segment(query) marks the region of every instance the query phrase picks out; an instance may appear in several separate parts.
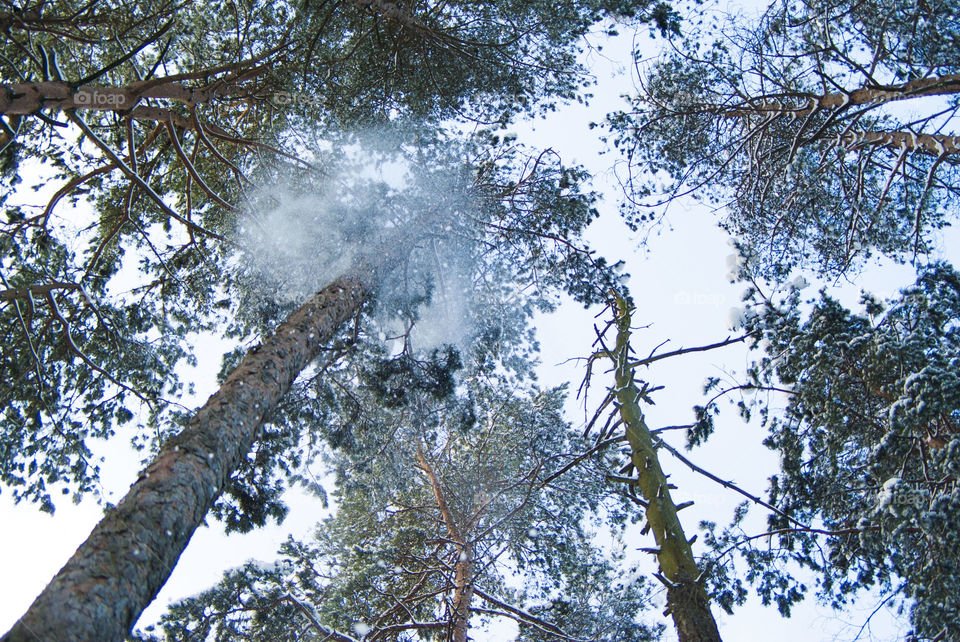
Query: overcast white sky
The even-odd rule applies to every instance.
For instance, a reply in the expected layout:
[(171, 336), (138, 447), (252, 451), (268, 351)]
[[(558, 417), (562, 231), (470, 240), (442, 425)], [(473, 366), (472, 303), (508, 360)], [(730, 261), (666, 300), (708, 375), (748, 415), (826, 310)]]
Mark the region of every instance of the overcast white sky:
[[(651, 326), (635, 335), (635, 349), (641, 353), (670, 338), (668, 349), (715, 342), (731, 334), (727, 327), (729, 308), (738, 304), (741, 287), (726, 282), (726, 257), (731, 251), (709, 212), (691, 205), (673, 207), (669, 220), (672, 226), (650, 240), (647, 251), (638, 249), (641, 240), (624, 226), (617, 213), (617, 189), (608, 169), (617, 157), (607, 154), (587, 126), (618, 106), (618, 95), (632, 91), (631, 34), (606, 42), (602, 55), (594, 52), (586, 58), (600, 81), (590, 106), (572, 105), (552, 115), (547, 122), (518, 128), (522, 140), (536, 147), (557, 149), (565, 161), (583, 163), (597, 175), (597, 187), (609, 194), (589, 235), (594, 247), (610, 260), (625, 259), (632, 278), (630, 286), (638, 307), (635, 324)], [(0, 498), (0, 578), (0, 632), (10, 627), (101, 518), (101, 509), (91, 502), (59, 505), (55, 518), (39, 512), (33, 505), (13, 506), (6, 492)], [(290, 516), (281, 527), (263, 529), (247, 535), (225, 537), (218, 526), (198, 530), (168, 584), (140, 622), (146, 623), (158, 617), (168, 602), (211, 586), (224, 570), (251, 558), (270, 559), (289, 532), (302, 537), (326, 514), (315, 500), (301, 495), (294, 498)], [(877, 603), (868, 599), (856, 608), (839, 614), (810, 600), (797, 608), (793, 619), (781, 619), (774, 608), (762, 608), (755, 600), (731, 617), (716, 611), (727, 640), (852, 640)], [(648, 412), (651, 427), (690, 422), (693, 405), (700, 402), (704, 378), (742, 372), (748, 358), (742, 345), (719, 351), (662, 362), (648, 377), (656, 384), (666, 386)], [(758, 424), (744, 424), (732, 408), (718, 423), (718, 431), (707, 446), (689, 453), (692, 460), (760, 495), (766, 490), (766, 478), (776, 470), (776, 460), (760, 443), (764, 435)], [(590, 353), (595, 312), (567, 303), (555, 314), (538, 319), (538, 330), (543, 349), (542, 383), (549, 386), (569, 382), (574, 391), (584, 374), (577, 363), (566, 360)], [(695, 499), (696, 505), (680, 514), (689, 535), (700, 519), (726, 522), (740, 498), (693, 474), (665, 455), (663, 465), (679, 486), (676, 500)], [(111, 447), (104, 471), (104, 487), (118, 499), (135, 477), (139, 465), (122, 447)], [(863, 282), (841, 287), (848, 302), (862, 284), (884, 296), (913, 280), (910, 267), (886, 267), (866, 274)], [(221, 349), (208, 344), (202, 364), (192, 376), (198, 388), (197, 404), (213, 392)], [(860, 639), (901, 639), (906, 620), (881, 609)], [(653, 541), (634, 533), (635, 548), (651, 545)], [(583, 412), (571, 411), (570, 421), (582, 422)], [(683, 436), (675, 435), (672, 442), (679, 445)], [(667, 640), (676, 635), (668, 628)]]

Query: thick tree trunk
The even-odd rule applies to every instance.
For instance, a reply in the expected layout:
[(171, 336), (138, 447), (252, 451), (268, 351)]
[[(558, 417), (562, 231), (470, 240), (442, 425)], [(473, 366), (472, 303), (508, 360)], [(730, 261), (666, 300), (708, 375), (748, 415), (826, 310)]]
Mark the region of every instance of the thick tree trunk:
[(310, 363), (343, 323), (357, 313), (368, 291), (359, 278), (344, 277), (324, 288), (288, 318), (262, 345), (249, 352), (221, 387), (194, 416), (182, 433), (168, 442), (114, 510), (110, 511), (12, 629), (3, 638), (3, 642), (70, 641), (103, 642), (122, 639), (164, 584), (196, 528), (257, 437), (264, 415), (281, 399), (301, 370)]
[[(118, 87), (110, 86), (86, 85), (78, 88), (65, 81), (43, 81), (27, 83), (0, 84), (0, 114), (10, 119), (10, 126), (5, 131), (0, 120), (0, 144), (5, 144), (13, 135), (21, 118), (39, 113), (43, 110), (60, 110), (77, 109), (89, 111), (112, 111), (135, 120), (169, 123), (184, 130), (196, 130), (199, 121), (181, 115), (170, 109), (142, 104), (143, 99), (154, 98), (187, 103), (193, 105), (204, 104), (215, 98), (232, 95), (242, 96), (250, 92), (230, 83), (213, 84), (206, 88), (194, 89), (173, 81), (160, 83), (154, 82), (147, 87), (139, 83)], [(203, 123), (204, 130), (230, 138), (235, 138), (231, 133), (210, 122)]]
[(472, 599), (473, 595), (473, 568), (474, 564), (472, 546), (466, 544), (460, 548), (460, 556), (455, 567), (455, 588), (453, 601), (454, 611), (453, 642), (467, 642)]
[(617, 343), (613, 357), (615, 361), (616, 395), (620, 414), (632, 452), (632, 462), (638, 473), (637, 485), (647, 503), (646, 514), (647, 522), (655, 538), (661, 579), (667, 587), (667, 609), (672, 617), (681, 642), (717, 642), (721, 640), (716, 623), (711, 613), (707, 594), (700, 580), (700, 573), (677, 515), (677, 508), (671, 497), (668, 482), (660, 466), (653, 440), (639, 405), (641, 393), (636, 384), (629, 357), (629, 346), (631, 315), (625, 300), (617, 295), (616, 303)]

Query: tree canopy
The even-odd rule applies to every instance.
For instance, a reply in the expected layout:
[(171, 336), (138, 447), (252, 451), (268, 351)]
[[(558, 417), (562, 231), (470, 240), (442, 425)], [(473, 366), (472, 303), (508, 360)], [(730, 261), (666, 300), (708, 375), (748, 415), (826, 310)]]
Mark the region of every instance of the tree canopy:
[[(656, 629), (636, 620), (650, 602), (649, 585), (643, 581), (618, 583), (613, 563), (595, 546), (592, 528), (623, 530), (637, 507), (605, 483), (603, 452), (584, 458), (589, 444), (562, 420), (563, 391), (531, 389), (527, 373), (525, 392), (509, 384), (498, 348), (511, 342), (484, 334), (452, 364), (450, 351), (435, 354), (436, 361), (416, 362), (408, 355), (351, 361), (340, 377), (325, 377), (326, 397), (354, 407), (325, 458), (336, 473), (336, 514), (319, 524), (313, 541), (287, 541), (277, 562), (249, 565), (227, 573), (215, 588), (172, 607), (162, 624), (167, 636), (179, 639), (299, 639), (329, 635), (334, 639), (463, 639), (476, 636), (464, 613), (513, 618), (531, 639), (651, 639)], [(421, 374), (422, 387), (414, 387), (400, 367), (403, 363)], [(476, 356), (493, 352), (496, 364)], [(339, 423), (346, 413), (328, 415)]]
[[(713, 434), (720, 400), (744, 392), (737, 409), (748, 420), (757, 411), (768, 432), (765, 443), (781, 460), (764, 500), (751, 493), (726, 528), (706, 523), (710, 593), (726, 611), (745, 601), (750, 585), (785, 614), (810, 592), (839, 609), (870, 588), (908, 614), (914, 639), (955, 639), (952, 584), (960, 566), (955, 551), (954, 503), (957, 431), (954, 391), (956, 273), (940, 249), (941, 231), (955, 221), (958, 147), (956, 120), (958, 78), (955, 58), (947, 54), (958, 42), (958, 7), (952, 2), (831, 2), (775, 1), (757, 18), (715, 16), (641, 69), (641, 84), (628, 109), (609, 115), (605, 125), (626, 166), (626, 220), (637, 229), (656, 225), (668, 208), (688, 195), (713, 207), (735, 243), (729, 278), (746, 286), (742, 307), (731, 311), (733, 326), (743, 331), (757, 356), (740, 381), (728, 386), (711, 376), (688, 433), (688, 446), (698, 445)], [(808, 277), (856, 279), (880, 257), (914, 264), (918, 281), (887, 301), (864, 292), (861, 312), (850, 311), (825, 289), (814, 299), (801, 298)], [(767, 532), (752, 532), (746, 525), (749, 505), (761, 505), (767, 516)], [(816, 588), (808, 588), (801, 567), (815, 571)]]
[(956, 166), (960, 145), (954, 133), (958, 83), (956, 61), (944, 53), (958, 40), (957, 8), (953, 2), (825, 2), (808, 0), (775, 2), (756, 21), (733, 18), (709, 22), (721, 32), (694, 32), (650, 65), (630, 109), (610, 116), (607, 123), (615, 144), (623, 150), (628, 169), (629, 221), (636, 225), (659, 216), (657, 208), (685, 193), (721, 209), (722, 226), (755, 254), (756, 267), (773, 276), (782, 276), (799, 263), (835, 276), (861, 264), (874, 253), (904, 259), (929, 254), (933, 233), (955, 217)]
[[(719, 640), (711, 604), (732, 612), (753, 589), (785, 615), (810, 592), (839, 609), (869, 590), (908, 613), (915, 639), (954, 640), (957, 600), (958, 345), (960, 278), (948, 261), (934, 261), (940, 232), (954, 221), (959, 140), (956, 133), (958, 12), (954, 2), (777, 0), (755, 21), (731, 17), (711, 31), (690, 26), (642, 71), (640, 92), (603, 124), (627, 167), (624, 213), (633, 230), (656, 223), (670, 205), (689, 195), (715, 208), (736, 249), (730, 277), (748, 287), (733, 319), (738, 335), (708, 345), (637, 357), (630, 346), (636, 304), (619, 269), (584, 241), (600, 202), (588, 172), (507, 133), (513, 120), (589, 99), (590, 69), (581, 62), (587, 33), (626, 25), (678, 36), (681, 16), (665, 3), (610, 0), (391, 3), (381, 0), (153, 5), (109, 0), (105, 3), (38, 2), (0, 12), (0, 182), (0, 380), (0, 485), (52, 513), (55, 495), (97, 495), (97, 440), (130, 438), (148, 466), (4, 640), (52, 636), (70, 621), (72, 635), (91, 640), (124, 636), (166, 579), (194, 531), (208, 516), (244, 533), (286, 516), (285, 491), (297, 483), (326, 498), (317, 475), (330, 474), (336, 511), (309, 538), (289, 539), (274, 562), (244, 564), (207, 591), (172, 606), (159, 625), (134, 634), (141, 639), (468, 639), (489, 621), (514, 620), (519, 640), (651, 640), (666, 630), (649, 612), (661, 589), (681, 642)], [(693, 464), (643, 417), (661, 386), (639, 380), (636, 370), (659, 360), (740, 343), (755, 351), (741, 383), (723, 390), (712, 377), (686, 431), (688, 448), (720, 436), (718, 401), (733, 391), (761, 392), (755, 403), (738, 403), (742, 416), (758, 413), (780, 465), (766, 492), (745, 490)], [(596, 363), (611, 361), (609, 386), (582, 431), (564, 420), (565, 389), (537, 387), (535, 313), (553, 311), (563, 298), (613, 311), (586, 360), (586, 391)], [(666, 455), (748, 499), (726, 526), (703, 522), (703, 555), (659, 459)], [(888, 300), (864, 293), (857, 312), (824, 289), (813, 299), (802, 299), (803, 276), (852, 279), (877, 256), (915, 265), (918, 280)], [(191, 384), (180, 377), (199, 337), (212, 332), (234, 343), (220, 372), (220, 389), (198, 411), (180, 405)], [(655, 583), (644, 577), (635, 549), (656, 559)], [(766, 531), (748, 531), (748, 506), (764, 511)]]
[[(418, 7), (413, 15), (390, 3), (335, 3), (285, 6), (252, 3), (219, 7), (189, 3), (157, 10), (127, 4), (98, 8), (46, 3), (11, 13), (2, 52), (6, 73), (39, 91), (12, 84), (35, 102), (19, 110), (8, 104), (1, 110), (15, 136), (4, 144), (10, 188), (20, 181), (17, 160), (28, 148), (32, 159), (42, 161), (41, 182), (57, 189), (49, 198), (7, 204), (3, 232), (3, 377), (13, 383), (5, 392), (3, 479), (16, 495), (54, 508), (51, 491), (60, 488), (77, 496), (95, 489), (98, 472), (86, 440), (108, 437), (133, 418), (130, 407), (142, 402), (149, 413), (148, 432), (163, 431), (165, 412), (185, 388), (176, 376), (176, 364), (191, 360), (189, 336), (212, 329), (223, 317), (241, 279), (225, 268), (243, 256), (240, 213), (258, 206), (255, 186), (280, 180), (301, 190), (333, 189), (329, 175), (348, 171), (339, 161), (351, 139), (365, 130), (398, 146), (439, 148), (435, 132), (442, 120), (459, 117), (499, 122), (520, 111), (543, 109), (551, 101), (571, 96), (586, 80), (575, 59), (580, 34), (609, 10), (632, 16), (637, 9), (572, 2), (561, 15), (545, 4)], [(515, 219), (560, 204), (574, 217), (563, 223), (544, 215), (540, 230), (571, 232), (586, 223), (577, 186), (584, 176), (574, 168), (559, 170), (551, 157), (532, 165), (531, 181), (556, 171), (555, 192), (512, 198), (527, 210), (511, 215)], [(511, 181), (497, 155), (517, 152), (480, 139), (454, 161), (461, 165), (487, 155), (475, 182), (489, 186), (488, 197)], [(123, 92), (124, 102), (107, 101), (107, 109), (85, 109), (76, 96), (110, 95), (110, 89)], [(65, 210), (65, 199), (94, 205), (93, 219)], [(472, 179), (453, 178), (451, 184), (469, 188)]]
[[(765, 600), (775, 602), (784, 614), (808, 591), (784, 562), (788, 560), (817, 572), (817, 593), (839, 608), (868, 588), (879, 588), (884, 598), (909, 611), (914, 634), (920, 639), (948, 639), (949, 622), (957, 620), (953, 588), (960, 563), (956, 553), (956, 466), (958, 399), (956, 386), (958, 275), (950, 265), (937, 264), (923, 270), (914, 284), (886, 303), (864, 293), (861, 312), (852, 312), (822, 291), (807, 315), (799, 313), (800, 291), (796, 286), (777, 298), (752, 290), (753, 314), (747, 322), (762, 354), (750, 370), (747, 386), (786, 393), (786, 407), (776, 396), (760, 397), (759, 410), (770, 433), (765, 442), (781, 456), (781, 471), (771, 479), (770, 500), (780, 511), (769, 518), (771, 547), (744, 537), (738, 525), (747, 512), (740, 512), (731, 527), (711, 534), (708, 543), (720, 560), (738, 550)], [(715, 575), (722, 604), (743, 603), (745, 582), (740, 577)]]
[[(61, 486), (77, 498), (95, 488), (98, 472), (87, 440), (112, 437), (118, 425), (133, 420), (136, 397), (150, 412), (134, 443), (155, 453), (152, 463), (10, 634), (12, 640), (55, 629), (67, 620), (77, 637), (112, 637), (129, 625), (159, 586), (209, 507), (233, 529), (246, 530), (283, 515), (278, 493), (313, 444), (342, 436), (297, 430), (320, 401), (309, 394), (278, 412), (274, 407), (321, 348), (332, 356), (319, 372), (357, 347), (359, 323), (369, 314), (400, 325), (406, 354), (415, 355), (411, 330), (443, 276), (466, 277), (459, 287), (486, 287), (502, 321), (485, 327), (495, 345), (511, 343), (502, 333), (535, 307), (548, 308), (560, 289), (589, 304), (615, 280), (603, 261), (579, 245), (578, 235), (596, 214), (581, 171), (562, 167), (550, 152), (524, 156), (508, 141), (484, 131), (457, 141), (444, 135), (443, 120), (504, 123), (515, 114), (549, 108), (554, 100), (573, 98), (586, 80), (575, 60), (579, 39), (592, 24), (615, 10), (620, 19), (654, 19), (662, 29), (673, 28), (673, 14), (662, 4), (643, 15), (624, 5), (519, 3), (402, 7), (388, 2), (325, 5), (182, 5), (153, 12), (119, 5), (120, 21), (86, 7), (37, 5), (9, 15), (3, 62), (19, 81), (4, 86), (6, 179), (12, 187), (21, 179), (17, 154), (27, 147), (54, 175), (39, 177), (60, 187), (45, 204), (8, 204), (4, 241), (5, 367), (11, 374), (4, 425), (3, 476), (18, 498), (33, 499), (52, 511), (51, 487)], [(253, 225), (268, 226), (271, 195), (260, 201), (252, 186), (280, 178), (296, 203), (297, 192), (313, 195), (314, 223), (299, 232), (324, 241), (325, 225), (339, 219), (339, 243), (322, 246), (306, 294), (320, 291), (300, 308), (247, 258), (260, 248), (245, 247), (244, 213), (253, 209)], [(264, 343), (246, 352), (215, 396), (197, 413), (171, 410), (169, 397), (183, 393), (174, 368), (189, 356), (188, 338), (228, 321), (228, 336)], [(360, 135), (376, 126), (382, 154), (406, 161), (405, 187), (360, 177), (378, 161), (349, 165)], [(383, 386), (399, 366), (392, 394), (406, 396), (420, 369), (401, 359), (382, 364)], [(66, 220), (52, 215), (59, 201), (83, 197), (95, 205), (93, 220)], [(89, 593), (90, 604), (71, 599), (92, 572), (110, 586)], [(522, 341), (504, 367), (527, 369)], [(466, 251), (466, 275), (450, 270), (446, 260)], [(502, 297), (527, 287), (517, 314)], [(355, 314), (354, 334), (340, 325)], [(225, 372), (238, 363), (239, 352), (227, 360)], [(65, 609), (83, 610), (82, 624)], [(306, 99), (319, 86), (324, 100)], [(256, 440), (264, 420), (273, 428)]]

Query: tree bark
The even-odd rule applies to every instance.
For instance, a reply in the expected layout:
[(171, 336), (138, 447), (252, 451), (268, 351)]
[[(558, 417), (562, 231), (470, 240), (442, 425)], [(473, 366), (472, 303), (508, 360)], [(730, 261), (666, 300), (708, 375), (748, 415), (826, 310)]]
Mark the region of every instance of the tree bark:
[(85, 85), (78, 88), (63, 80), (0, 84), (0, 115), (30, 115), (45, 109), (80, 109), (100, 111), (128, 112), (133, 109), (144, 99), (162, 99), (191, 105), (204, 104), (218, 97), (236, 95), (247, 96), (250, 90), (242, 88), (238, 83), (246, 77), (241, 76), (230, 82), (214, 82), (205, 87), (193, 88), (175, 81), (162, 82), (163, 79), (121, 86)]
[(616, 295), (616, 322), (618, 331), (615, 351), (610, 355), (615, 361), (616, 398), (631, 451), (632, 462), (638, 473), (637, 485), (647, 503), (646, 512), (647, 523), (654, 536), (657, 546), (656, 553), (660, 569), (659, 579), (667, 586), (667, 610), (671, 615), (681, 642), (717, 642), (721, 640), (691, 547), (678, 518), (676, 505), (671, 497), (668, 482), (660, 466), (653, 440), (639, 405), (641, 393), (636, 384), (633, 367), (629, 358), (629, 347), (631, 316), (626, 300)]
[[(76, 88), (64, 81), (45, 81), (32, 83), (0, 84), (0, 115), (6, 115), (12, 123), (4, 129), (0, 120), (0, 146), (11, 139), (22, 117), (38, 113), (43, 109), (54, 110), (77, 109), (95, 111), (112, 111), (130, 119), (163, 123), (172, 123), (175, 127), (186, 130), (197, 130), (199, 123), (195, 118), (188, 118), (170, 109), (139, 104), (143, 98), (156, 98), (184, 102), (190, 105), (204, 104), (217, 97), (234, 95), (246, 96), (249, 92), (226, 83), (192, 91), (180, 83), (170, 82), (141, 89), (136, 84), (123, 87), (99, 86), (88, 85)], [(219, 137), (236, 140), (235, 136), (213, 123), (204, 123), (202, 128)]]
[(419, 466), (428, 477), (443, 521), (452, 540), (457, 545), (458, 559), (454, 567), (453, 619), (451, 624), (452, 630), (451, 638), (453, 642), (467, 642), (473, 591), (474, 575), (473, 543), (468, 540), (468, 534), (461, 531), (447, 503), (439, 480), (423, 453), (422, 449), (418, 448), (417, 457)]
[(936, 134), (928, 134), (899, 131), (850, 131), (839, 136), (839, 141), (847, 150), (869, 146), (880, 146), (895, 149), (902, 149), (924, 153), (938, 157), (960, 154), (960, 136)]
[(467, 642), (473, 592), (473, 568), (474, 564), (472, 546), (468, 543), (460, 548), (460, 556), (455, 567), (455, 586), (453, 602), (454, 611), (453, 642)]
[(726, 117), (737, 117), (773, 113), (798, 117), (805, 116), (816, 110), (831, 110), (854, 106), (875, 105), (924, 96), (942, 96), (960, 93), (960, 74), (950, 74), (944, 76), (911, 80), (899, 85), (863, 87), (846, 93), (840, 92), (807, 97), (797, 99), (802, 104), (791, 104), (775, 100), (766, 100), (762, 98), (757, 102), (738, 107), (725, 112)]
[(165, 582), (197, 527), (256, 439), (265, 414), (281, 399), (301, 370), (309, 364), (345, 321), (356, 315), (369, 289), (359, 277), (340, 277), (310, 299), (279, 326), (275, 334), (249, 352), (216, 393), (198, 411), (181, 434), (167, 442), (117, 507), (111, 510), (5, 637), (3, 642), (68, 640), (98, 642), (122, 640)]

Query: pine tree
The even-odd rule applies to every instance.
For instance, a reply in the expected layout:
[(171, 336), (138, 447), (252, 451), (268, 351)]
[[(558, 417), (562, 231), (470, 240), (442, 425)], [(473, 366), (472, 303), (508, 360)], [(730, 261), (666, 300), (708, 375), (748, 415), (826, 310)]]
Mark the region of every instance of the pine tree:
[(750, 371), (751, 387), (784, 391), (786, 410), (775, 397), (761, 403), (760, 410), (770, 433), (765, 443), (781, 455), (781, 471), (771, 479), (770, 500), (779, 510), (769, 518), (769, 533), (746, 537), (739, 524), (746, 512), (742, 508), (731, 526), (706, 538), (719, 563), (738, 552), (749, 570), (745, 578), (722, 572), (714, 576), (721, 603), (730, 607), (745, 596), (744, 578), (784, 613), (808, 591), (795, 576), (797, 565), (817, 572), (817, 593), (838, 608), (866, 589), (877, 588), (886, 599), (909, 611), (914, 635), (919, 639), (957, 639), (951, 623), (957, 621), (956, 583), (960, 573), (956, 533), (958, 444), (957, 317), (960, 312), (960, 276), (947, 264), (934, 264), (922, 270), (914, 284), (886, 303), (864, 293), (861, 312), (852, 312), (821, 291), (808, 314), (800, 314), (800, 291), (794, 286), (782, 298), (752, 292), (753, 314), (749, 321), (763, 354)]
[(648, 384), (639, 385), (634, 371), (640, 365), (631, 355), (631, 340), (632, 305), (624, 295), (611, 291), (614, 321), (608, 327), (616, 327), (616, 336), (612, 347), (607, 347), (603, 340), (604, 333), (597, 332), (602, 351), (595, 355), (612, 361), (615, 386), (601, 404), (601, 408), (612, 402), (630, 448), (629, 464), (620, 472), (636, 473), (637, 477), (620, 480), (635, 486), (643, 498), (646, 523), (644, 531), (652, 531), (656, 547), (643, 549), (656, 555), (659, 567), (657, 577), (667, 588), (667, 611), (673, 619), (680, 642), (715, 642), (720, 640), (718, 628), (710, 609), (709, 598), (704, 586), (706, 575), (699, 567), (691, 548), (692, 539), (688, 539), (678, 517), (679, 508), (670, 495), (671, 486), (661, 467), (658, 454), (660, 439), (652, 434), (646, 423), (640, 403), (649, 401)]
[[(465, 233), (475, 255), (488, 234), (483, 266), (487, 274), (504, 265), (492, 287), (505, 287), (508, 277), (522, 284), (526, 274), (538, 269), (550, 275), (540, 286), (572, 284), (568, 289), (588, 303), (609, 279), (602, 262), (569, 242), (595, 215), (590, 194), (579, 194), (575, 172), (559, 167), (553, 158), (541, 156), (533, 163), (516, 161), (524, 168), (521, 178), (504, 191), (492, 167), (478, 186), (473, 171), (451, 172), (450, 156), (444, 156), (444, 163), (432, 167), (432, 174), (462, 176), (463, 201), (457, 201), (456, 183), (444, 182), (446, 202), (432, 189), (423, 194), (425, 180), (415, 183), (421, 190), (381, 201), (382, 218), (369, 215), (354, 222), (366, 228), (367, 240), (352, 269), (279, 324), (258, 349), (248, 352), (207, 405), (189, 419), (183, 432), (167, 441), (118, 507), (113, 509), (8, 636), (55, 635), (67, 625), (77, 639), (111, 638), (128, 629), (165, 580), (188, 540), (247, 453), (267, 412), (276, 405), (298, 375), (335, 335), (341, 324), (359, 313), (360, 305), (382, 290), (393, 294), (377, 298), (379, 304), (397, 306), (415, 316), (418, 303), (429, 298), (430, 275), (412, 255), (437, 256), (433, 242)], [(500, 171), (510, 171), (511, 145), (497, 152)], [(226, 489), (228, 494), (239, 498), (257, 491), (248, 487)], [(258, 525), (256, 513), (238, 517), (240, 523)], [(519, 225), (510, 236), (503, 235), (503, 223)], [(95, 591), (78, 589), (93, 582), (102, 587)], [(391, 221), (392, 232), (376, 221)], [(271, 497), (268, 491), (252, 508)], [(260, 511), (259, 524), (271, 512)], [(397, 284), (386, 288), (392, 273)], [(376, 229), (386, 230), (377, 238)]]
[[(610, 11), (669, 24), (669, 12), (602, 2), (575, 2), (558, 12), (550, 3), (435, 4), (404, 9), (386, 2), (278, 5), (251, 1), (242, 3), (186, 3), (158, 9), (148, 3), (90, 5), (65, 2), (31, 4), (3, 15), (7, 36), (0, 47), (5, 80), (0, 116), (6, 130), (2, 142), (5, 220), (0, 226), (3, 346), (0, 355), (4, 378), (15, 383), (4, 391), (3, 437), (10, 442), (0, 474), (17, 498), (40, 502), (52, 512), (55, 493), (64, 490), (77, 498), (95, 489), (99, 472), (87, 441), (112, 436), (142, 408), (151, 425), (133, 435), (139, 447), (150, 447), (150, 434), (166, 433), (171, 406), (186, 388), (174, 369), (192, 358), (187, 337), (221, 325), (224, 310), (239, 293), (224, 266), (245, 253), (237, 242), (240, 214), (252, 208), (257, 184), (298, 175), (321, 176), (357, 133), (372, 132), (389, 140), (432, 139), (440, 123), (470, 120), (506, 124), (515, 114), (549, 109), (554, 101), (573, 98), (588, 80), (576, 60), (581, 35)], [(12, 206), (7, 197), (20, 181), (19, 164), (33, 158), (42, 164), (41, 186), (56, 188), (50, 198)], [(68, 211), (69, 203), (92, 203), (93, 219)], [(117, 287), (117, 276), (128, 270), (138, 273), (138, 282)]]
[[(711, 400), (695, 408), (696, 420), (687, 435), (691, 446), (711, 436), (718, 400), (735, 391), (761, 393), (760, 413), (770, 432), (765, 443), (781, 457), (781, 470), (772, 479), (767, 502), (749, 492), (726, 529), (708, 524), (706, 578), (714, 603), (729, 611), (746, 599), (749, 587), (785, 614), (810, 591), (840, 608), (868, 586), (909, 612), (917, 639), (955, 639), (952, 584), (956, 572), (955, 539), (948, 525), (953, 504), (954, 401), (949, 363), (956, 358), (952, 325), (956, 278), (948, 264), (923, 264), (936, 245), (936, 232), (955, 216), (958, 146), (955, 121), (958, 92), (956, 58), (947, 53), (957, 46), (958, 9), (955, 2), (775, 2), (755, 21), (731, 17), (720, 30), (697, 35), (649, 65), (631, 109), (611, 116), (606, 123), (630, 166), (628, 222), (638, 227), (675, 199), (688, 195), (716, 207), (740, 254), (731, 278), (745, 280), (747, 311), (736, 311), (752, 346), (763, 354), (742, 384), (720, 390), (717, 378), (707, 380)], [(849, 311), (824, 293), (817, 300), (801, 301), (803, 274), (851, 276), (875, 254), (916, 263), (919, 280), (886, 306), (865, 294), (862, 313)], [(744, 532), (750, 502), (769, 510), (767, 533)], [(815, 590), (802, 584), (797, 564), (818, 573)], [(749, 419), (753, 405), (741, 401), (740, 414)], [(794, 270), (801, 276), (784, 284)], [(742, 566), (730, 561), (739, 552)]]
[(473, 367), (461, 369), (448, 348), (423, 361), (405, 353), (386, 360), (375, 354), (367, 364), (354, 360), (328, 398), (342, 395), (358, 405), (358, 419), (346, 425), (329, 459), (337, 471), (337, 513), (320, 524), (313, 541), (287, 541), (276, 563), (251, 563), (227, 573), (217, 587), (174, 605), (161, 623), (167, 638), (286, 639), (329, 636), (333, 639), (467, 639), (481, 618), (516, 619), (524, 639), (650, 639), (654, 630), (635, 621), (650, 595), (643, 579), (621, 586), (584, 525), (599, 520), (598, 507), (607, 505), (606, 528), (622, 529), (635, 509), (624, 498), (611, 495), (598, 469), (579, 453), (588, 449), (562, 420), (562, 391), (520, 390), (514, 374), (505, 376), (502, 361), (475, 358), (512, 342), (489, 344), (490, 335), (481, 332), (474, 347), (462, 355)]
[(956, 2), (774, 2), (757, 21), (729, 19), (718, 38), (711, 32), (692, 34), (684, 45), (668, 52), (648, 68), (631, 109), (611, 116), (607, 123), (631, 170), (629, 220), (634, 226), (656, 216), (656, 208), (684, 193), (724, 209), (722, 225), (753, 253), (758, 270), (779, 277), (801, 263), (830, 274), (841, 274), (876, 253), (903, 259), (928, 253), (933, 232), (952, 220), (960, 145), (953, 127), (960, 81), (955, 58), (945, 53), (958, 42)]

